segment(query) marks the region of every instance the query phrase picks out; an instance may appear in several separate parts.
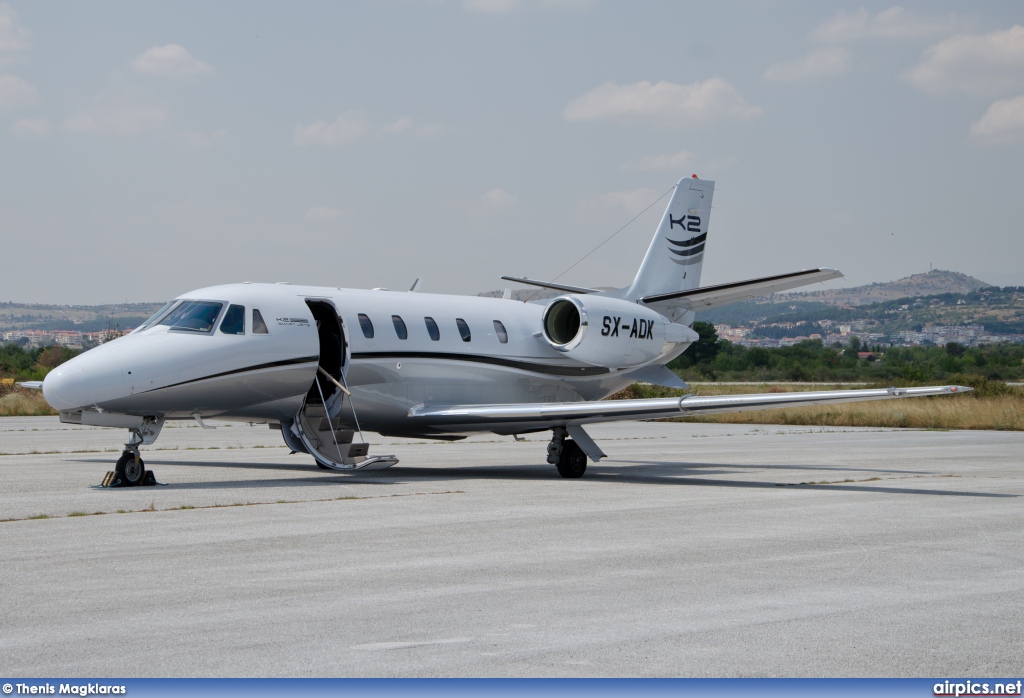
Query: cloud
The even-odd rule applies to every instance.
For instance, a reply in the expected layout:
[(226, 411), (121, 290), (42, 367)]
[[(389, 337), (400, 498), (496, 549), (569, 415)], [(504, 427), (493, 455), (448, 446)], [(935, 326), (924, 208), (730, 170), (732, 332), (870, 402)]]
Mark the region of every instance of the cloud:
[(481, 196), (479, 200), (483, 212), (506, 214), (515, 212), (518, 206), (518, 197), (501, 188), (496, 187), (490, 190)]
[(1017, 144), (1024, 143), (1024, 95), (1010, 99), (998, 100), (992, 104), (982, 117), (971, 125), (970, 134), (980, 142), (988, 144)]
[(1015, 25), (1009, 29), (996, 31), (986, 34), (962, 34), (948, 38), (926, 49), (920, 63), (906, 72), (903, 77), (919, 88), (927, 92), (936, 93), (958, 90), (973, 94), (993, 96), (1024, 87), (1024, 26)]
[(17, 14), (9, 4), (0, 2), (0, 62), (5, 62), (14, 58), (20, 53), (31, 48), (31, 34), (18, 23)]
[(310, 208), (305, 214), (305, 219), (312, 223), (322, 223), (332, 221), (348, 215), (348, 212), (342, 209), (333, 208), (325, 205)]
[(132, 135), (161, 128), (170, 120), (165, 109), (145, 96), (137, 93), (128, 92), (115, 95), (101, 94), (95, 98), (90, 106), (72, 114), (63, 123), (64, 130), (73, 134), (92, 133), (110, 135)]
[(34, 103), (37, 98), (37, 89), (24, 80), (12, 74), (0, 74), (0, 111), (10, 111)]
[(463, 0), (463, 8), (467, 10), (487, 14), (507, 14), (520, 10), (524, 4), (522, 0)]
[(593, 6), (594, 0), (536, 0), (532, 3), (525, 0), (463, 0), (462, 6), (464, 10), (485, 14), (498, 15), (515, 13), (530, 7), (535, 7), (542, 10), (587, 10)]
[(12, 128), (12, 132), (17, 135), (26, 135), (35, 136), (48, 134), (50, 130), (50, 125), (48, 120), (44, 119), (21, 119), (14, 124)]
[(175, 44), (170, 44), (162, 46), (153, 46), (133, 60), (132, 65), (135, 70), (144, 73), (164, 77), (181, 79), (208, 72), (213, 69), (207, 64), (195, 58), (182, 46)]
[(944, 17), (924, 17), (898, 6), (894, 6), (871, 16), (864, 7), (854, 13), (840, 12), (832, 19), (819, 25), (810, 34), (811, 39), (819, 42), (836, 43), (865, 39), (879, 38), (888, 39), (914, 39), (929, 38), (953, 32), (962, 25), (962, 21), (951, 15)]
[(294, 141), (296, 145), (303, 146), (318, 145), (332, 147), (352, 144), (367, 135), (370, 129), (368, 121), (353, 109), (344, 113), (333, 122), (329, 124), (323, 120), (315, 122), (306, 126), (297, 126), (294, 133)]
[(321, 120), (305, 126), (297, 126), (294, 133), (294, 143), (299, 146), (317, 145), (331, 147), (349, 145), (374, 135), (382, 134), (391, 135), (408, 133), (420, 137), (436, 136), (445, 130), (439, 125), (428, 125), (420, 124), (410, 117), (404, 116), (392, 122), (379, 127), (375, 126), (357, 110), (348, 110), (331, 123)]
[(764, 79), (777, 82), (790, 82), (816, 78), (838, 74), (844, 71), (848, 63), (850, 57), (848, 52), (841, 48), (828, 48), (813, 51), (805, 56), (793, 60), (776, 63), (768, 67), (764, 73)]
[(747, 105), (735, 88), (722, 79), (717, 77), (685, 85), (662, 81), (653, 84), (647, 81), (622, 86), (609, 82), (568, 103), (564, 110), (564, 118), (569, 121), (613, 120), (626, 123), (641, 123), (663, 126), (686, 127), (724, 119), (744, 120), (761, 114), (761, 108)]
[(576, 218), (581, 222), (604, 224), (618, 223), (637, 215), (661, 197), (665, 192), (642, 187), (630, 190), (613, 192), (585, 199), (578, 205)]
[(666, 170), (679, 171), (686, 169), (692, 169), (696, 163), (696, 155), (688, 150), (683, 150), (678, 153), (644, 157), (627, 165), (626, 169), (642, 171), (662, 171)]
[(226, 139), (226, 130), (222, 129), (211, 133), (204, 133), (192, 131), (183, 131), (178, 134), (177, 138), (183, 144), (196, 149), (208, 149), (222, 142)]
[(440, 125), (425, 125), (419, 124), (409, 116), (402, 116), (394, 122), (387, 124), (379, 129), (383, 133), (392, 134), (411, 133), (417, 136), (424, 137), (437, 135), (444, 131)]

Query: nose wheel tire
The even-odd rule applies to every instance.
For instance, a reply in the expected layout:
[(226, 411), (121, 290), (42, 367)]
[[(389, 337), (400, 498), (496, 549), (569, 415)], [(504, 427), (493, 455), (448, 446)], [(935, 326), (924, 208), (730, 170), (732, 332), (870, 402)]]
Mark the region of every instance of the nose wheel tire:
[(584, 475), (587, 465), (587, 456), (575, 441), (569, 440), (565, 440), (563, 444), (563, 448), (556, 467), (560, 475), (564, 478), (579, 478)]
[(136, 459), (135, 454), (130, 451), (125, 451), (118, 460), (115, 467), (115, 473), (124, 485), (131, 486), (140, 485), (143, 481), (145, 473), (145, 468), (144, 463), (141, 458)]

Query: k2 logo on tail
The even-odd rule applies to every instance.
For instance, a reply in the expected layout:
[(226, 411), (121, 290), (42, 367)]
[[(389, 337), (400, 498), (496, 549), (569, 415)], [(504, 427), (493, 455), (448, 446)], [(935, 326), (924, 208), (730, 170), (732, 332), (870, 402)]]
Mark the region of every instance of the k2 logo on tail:
[(701, 219), (699, 216), (689, 215), (682, 216), (679, 218), (673, 218), (669, 213), (670, 223), (670, 229), (671, 229), (678, 225), (688, 232), (700, 232)]
[(697, 234), (685, 240), (675, 240), (669, 237), (665, 237), (669, 244), (670, 259), (677, 264), (687, 266), (701, 262), (707, 233), (700, 233), (701, 225), (701, 217), (693, 215), (686, 215), (679, 218), (673, 218), (669, 213), (670, 225), (670, 231), (677, 225), (687, 232)]

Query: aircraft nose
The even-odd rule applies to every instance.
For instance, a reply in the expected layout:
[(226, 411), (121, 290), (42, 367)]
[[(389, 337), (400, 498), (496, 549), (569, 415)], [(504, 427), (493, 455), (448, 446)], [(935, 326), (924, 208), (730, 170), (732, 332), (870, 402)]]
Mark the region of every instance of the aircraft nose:
[(109, 353), (93, 350), (59, 366), (46, 375), (43, 384), (43, 396), (54, 409), (65, 411), (93, 405), (129, 394), (122, 378), (121, 367)]

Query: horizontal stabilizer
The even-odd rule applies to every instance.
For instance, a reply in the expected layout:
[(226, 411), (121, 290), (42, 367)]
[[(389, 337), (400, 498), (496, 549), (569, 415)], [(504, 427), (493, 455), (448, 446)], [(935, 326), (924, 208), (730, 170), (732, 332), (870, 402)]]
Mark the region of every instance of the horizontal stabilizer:
[(971, 391), (967, 386), (930, 386), (928, 387), (820, 391), (710, 396), (687, 395), (682, 397), (554, 403), (436, 406), (423, 405), (411, 409), (408, 414), (411, 420), (429, 427), (453, 430), (463, 428), (469, 431), (491, 431), (502, 434), (522, 433), (527, 430), (537, 430), (566, 425), (685, 416), (713, 413), (735, 412), (823, 404), (956, 394)]
[(821, 268), (705, 287), (682, 291), (647, 296), (640, 299), (646, 304), (651, 305), (658, 304), (695, 311), (729, 304), (814, 283), (842, 277), (843, 273), (831, 268)]
[(17, 387), (22, 388), (30, 389), (41, 390), (43, 386), (43, 381), (25, 381), (16, 383)]
[(501, 276), (501, 279), (534, 286), (572, 293), (586, 294), (599, 293), (596, 289), (585, 288), (550, 282), (546, 282), (519, 277)]

